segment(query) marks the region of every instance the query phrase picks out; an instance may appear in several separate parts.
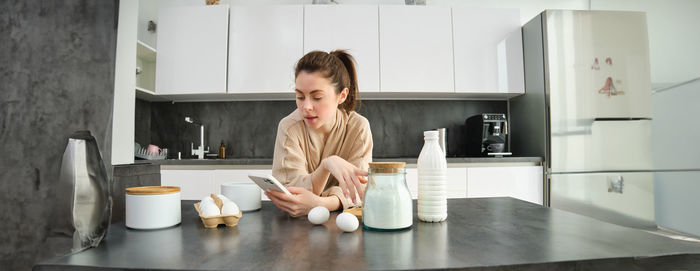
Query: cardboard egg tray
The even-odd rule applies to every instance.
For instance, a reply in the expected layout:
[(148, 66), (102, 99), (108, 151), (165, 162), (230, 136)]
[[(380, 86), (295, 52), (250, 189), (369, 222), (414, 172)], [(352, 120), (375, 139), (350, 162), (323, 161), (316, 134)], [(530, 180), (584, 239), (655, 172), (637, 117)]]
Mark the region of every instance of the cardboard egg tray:
[[(234, 227), (238, 224), (238, 220), (243, 216), (241, 211), (235, 215), (224, 215), (206, 216), (202, 216), (201, 211), (199, 207), (200, 203), (198, 201), (194, 206), (200, 218), (203, 223), (205, 228), (216, 228), (219, 224), (224, 224), (228, 227)], [(221, 210), (223, 204), (222, 200), (215, 195), (216, 194), (211, 194), (212, 199), (213, 198), (216, 205)]]
[(346, 212), (351, 214), (355, 216), (358, 220), (358, 221), (362, 221), (362, 207), (353, 207), (346, 209), (342, 212)]

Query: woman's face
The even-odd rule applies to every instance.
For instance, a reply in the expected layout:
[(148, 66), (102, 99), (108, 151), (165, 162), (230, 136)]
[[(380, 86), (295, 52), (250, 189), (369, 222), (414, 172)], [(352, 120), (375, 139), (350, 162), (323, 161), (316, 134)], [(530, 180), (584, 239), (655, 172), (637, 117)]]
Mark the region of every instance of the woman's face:
[(301, 70), (295, 79), (296, 91), (296, 103), (307, 127), (316, 130), (323, 127), (322, 131), (325, 132), (329, 131), (331, 127), (325, 127), (333, 123), (338, 105), (345, 101), (348, 91), (347, 87), (340, 94), (336, 94), (335, 88), (331, 83), (329, 79), (322, 77), (319, 72), (315, 72), (309, 73)]

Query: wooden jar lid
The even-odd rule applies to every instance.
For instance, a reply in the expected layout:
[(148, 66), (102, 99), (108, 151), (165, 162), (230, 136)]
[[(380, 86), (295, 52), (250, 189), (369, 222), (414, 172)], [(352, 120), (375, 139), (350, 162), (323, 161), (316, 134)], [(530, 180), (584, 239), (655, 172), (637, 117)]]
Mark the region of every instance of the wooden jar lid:
[(134, 187), (126, 188), (126, 194), (135, 195), (158, 195), (163, 194), (180, 193), (180, 187), (174, 186), (143, 186), (141, 187)]
[(370, 162), (369, 164), (369, 168), (378, 169), (394, 169), (405, 168), (405, 162)]

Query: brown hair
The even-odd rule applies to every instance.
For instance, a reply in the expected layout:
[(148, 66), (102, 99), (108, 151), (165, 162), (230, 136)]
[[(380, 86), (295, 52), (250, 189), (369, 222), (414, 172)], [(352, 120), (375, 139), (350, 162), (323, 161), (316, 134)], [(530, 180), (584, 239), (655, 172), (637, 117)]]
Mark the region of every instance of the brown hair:
[(329, 79), (336, 89), (336, 94), (340, 93), (344, 88), (348, 88), (349, 92), (345, 101), (337, 106), (347, 112), (354, 111), (356, 105), (360, 108), (360, 99), (357, 84), (357, 79), (354, 61), (353, 57), (344, 50), (335, 50), (328, 53), (321, 51), (312, 51), (303, 56), (297, 63), (295, 69), (295, 79), (301, 71), (311, 73), (319, 71), (323, 77)]

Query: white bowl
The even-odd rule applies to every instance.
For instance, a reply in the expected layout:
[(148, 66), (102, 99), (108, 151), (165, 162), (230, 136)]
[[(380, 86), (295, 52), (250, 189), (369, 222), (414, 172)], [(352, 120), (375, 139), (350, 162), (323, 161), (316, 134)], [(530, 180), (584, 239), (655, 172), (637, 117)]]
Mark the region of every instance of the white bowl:
[(261, 189), (254, 183), (252, 181), (248, 182), (234, 182), (221, 184), (221, 194), (225, 196), (235, 203), (236, 203), (241, 211), (252, 211), (261, 209)]

